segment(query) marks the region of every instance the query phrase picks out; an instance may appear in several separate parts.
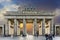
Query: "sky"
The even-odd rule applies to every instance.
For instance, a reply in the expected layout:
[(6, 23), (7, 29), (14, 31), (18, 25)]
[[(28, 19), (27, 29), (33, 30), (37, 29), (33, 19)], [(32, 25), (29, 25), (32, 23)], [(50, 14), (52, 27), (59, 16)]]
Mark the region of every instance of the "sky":
[(56, 17), (55, 18), (56, 22), (60, 23), (60, 0), (0, 0), (0, 19), (3, 19), (4, 18), (3, 13), (6, 13), (6, 11), (14, 11), (18, 10), (18, 7), (21, 6), (22, 7), (23, 6), (30, 7), (34, 7), (45, 10), (54, 10), (56, 14)]

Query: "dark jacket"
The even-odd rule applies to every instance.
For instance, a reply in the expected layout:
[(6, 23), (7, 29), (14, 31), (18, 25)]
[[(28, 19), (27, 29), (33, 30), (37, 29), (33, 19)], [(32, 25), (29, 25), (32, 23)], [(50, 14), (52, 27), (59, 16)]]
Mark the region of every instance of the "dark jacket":
[(48, 37), (48, 34), (45, 34), (45, 37)]

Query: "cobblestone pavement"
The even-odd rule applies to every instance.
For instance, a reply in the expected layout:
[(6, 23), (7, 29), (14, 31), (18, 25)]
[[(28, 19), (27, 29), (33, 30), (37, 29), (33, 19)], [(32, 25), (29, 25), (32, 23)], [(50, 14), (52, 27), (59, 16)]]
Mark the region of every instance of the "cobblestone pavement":
[[(0, 37), (0, 40), (45, 40), (45, 37), (44, 36), (40, 36), (36, 37), (37, 36), (28, 35), (30, 36), (22, 37), (23, 36), (15, 37)], [(60, 37), (56, 37), (54, 38), (52, 39), (54, 40), (60, 40)]]

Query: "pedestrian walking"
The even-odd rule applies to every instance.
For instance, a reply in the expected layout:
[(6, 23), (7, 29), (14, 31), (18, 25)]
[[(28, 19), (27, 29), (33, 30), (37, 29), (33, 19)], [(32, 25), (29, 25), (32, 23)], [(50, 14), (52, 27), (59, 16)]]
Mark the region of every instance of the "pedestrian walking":
[(22, 36), (23, 35), (23, 31), (20, 31), (20, 35)]
[(37, 33), (37, 38), (39, 36), (39, 32), (37, 30), (36, 35)]
[(45, 36), (46, 40), (48, 40), (48, 34), (45, 34)]
[(54, 36), (56, 35), (52, 34), (53, 37), (56, 37)]
[(53, 35), (51, 34), (49, 34), (49, 40), (53, 40)]

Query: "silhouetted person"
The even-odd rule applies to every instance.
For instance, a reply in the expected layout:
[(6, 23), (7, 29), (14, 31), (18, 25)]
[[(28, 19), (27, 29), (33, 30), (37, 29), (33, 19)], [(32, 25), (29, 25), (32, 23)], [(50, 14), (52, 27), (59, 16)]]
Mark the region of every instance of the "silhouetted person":
[(49, 34), (49, 40), (53, 40), (53, 35), (51, 34)]
[(56, 37), (54, 36), (56, 35), (52, 34), (53, 37)]
[(39, 35), (39, 31), (36, 32), (38, 38)]
[(21, 31), (20, 34), (23, 35), (23, 31)]
[(26, 36), (23, 32), (22, 30), (20, 33), (24, 38)]
[(45, 36), (46, 40), (48, 40), (48, 34), (45, 34)]

